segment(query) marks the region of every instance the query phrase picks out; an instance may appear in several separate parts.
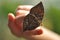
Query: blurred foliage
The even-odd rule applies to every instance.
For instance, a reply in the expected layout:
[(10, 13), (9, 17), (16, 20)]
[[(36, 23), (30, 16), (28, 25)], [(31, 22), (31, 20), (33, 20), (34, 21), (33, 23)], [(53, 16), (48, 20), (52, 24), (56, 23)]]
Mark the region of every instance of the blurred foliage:
[[(7, 25), (8, 21), (8, 16), (7, 16), (9, 12), (10, 12), (14, 13), (16, 8), (17, 8), (18, 5), (25, 5), (25, 4), (29, 5), (27, 4), (31, 5), (35, 5), (39, 2), (41, 1), (39, 0), (33, 0), (35, 1), (31, 0), (0, 0), (0, 40), (21, 40), (19, 39), (24, 40), (23, 38), (18, 38), (11, 34), (10, 30)], [(43, 19), (44, 26), (48, 28), (49, 29), (50, 29), (55, 32), (59, 34), (60, 34), (60, 7), (59, 3), (60, 5), (60, 0), (42, 0), (43, 4), (44, 4), (45, 12), (44, 21)]]

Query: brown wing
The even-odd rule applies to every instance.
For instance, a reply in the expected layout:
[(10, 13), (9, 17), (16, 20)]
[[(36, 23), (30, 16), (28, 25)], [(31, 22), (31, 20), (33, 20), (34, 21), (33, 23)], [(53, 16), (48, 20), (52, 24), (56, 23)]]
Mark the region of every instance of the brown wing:
[(35, 17), (29, 14), (29, 15), (26, 16), (24, 20), (23, 27), (23, 31), (30, 30), (32, 30), (39, 26), (40, 24), (36, 18), (35, 20)]
[(40, 2), (40, 3), (31, 9), (29, 14), (24, 18), (23, 25), (23, 31), (30, 30), (32, 30), (39, 26), (42, 21), (44, 13), (44, 8), (42, 2)]
[(44, 15), (44, 8), (42, 2), (39, 3), (39, 4), (34, 7), (30, 10), (30, 14), (32, 14), (36, 16), (39, 20), (42, 20)]

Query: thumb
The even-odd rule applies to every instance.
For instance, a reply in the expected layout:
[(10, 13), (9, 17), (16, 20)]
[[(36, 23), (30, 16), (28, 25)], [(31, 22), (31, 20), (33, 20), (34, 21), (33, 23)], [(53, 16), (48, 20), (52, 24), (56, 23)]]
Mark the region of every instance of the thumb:
[(11, 13), (9, 13), (8, 16), (8, 21), (12, 21), (13, 22), (15, 18), (15, 16)]

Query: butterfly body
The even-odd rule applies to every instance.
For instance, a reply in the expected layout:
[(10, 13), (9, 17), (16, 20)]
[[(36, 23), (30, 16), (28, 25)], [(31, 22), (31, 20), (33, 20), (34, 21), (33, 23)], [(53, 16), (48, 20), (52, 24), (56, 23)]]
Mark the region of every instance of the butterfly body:
[(33, 30), (38, 27), (41, 23), (43, 18), (44, 13), (44, 9), (41, 1), (39, 4), (38, 4), (30, 10), (30, 13), (24, 18), (23, 25), (23, 31), (29, 30)]

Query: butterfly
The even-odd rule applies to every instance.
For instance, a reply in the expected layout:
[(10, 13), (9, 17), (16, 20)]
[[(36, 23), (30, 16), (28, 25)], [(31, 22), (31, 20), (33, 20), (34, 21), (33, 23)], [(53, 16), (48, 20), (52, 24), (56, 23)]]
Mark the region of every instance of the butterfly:
[(24, 18), (23, 25), (23, 31), (32, 30), (33, 30), (39, 26), (41, 26), (39, 25), (43, 22), (42, 21), (44, 14), (44, 8), (42, 2), (39, 3), (35, 6), (32, 8), (31, 9), (29, 14)]

